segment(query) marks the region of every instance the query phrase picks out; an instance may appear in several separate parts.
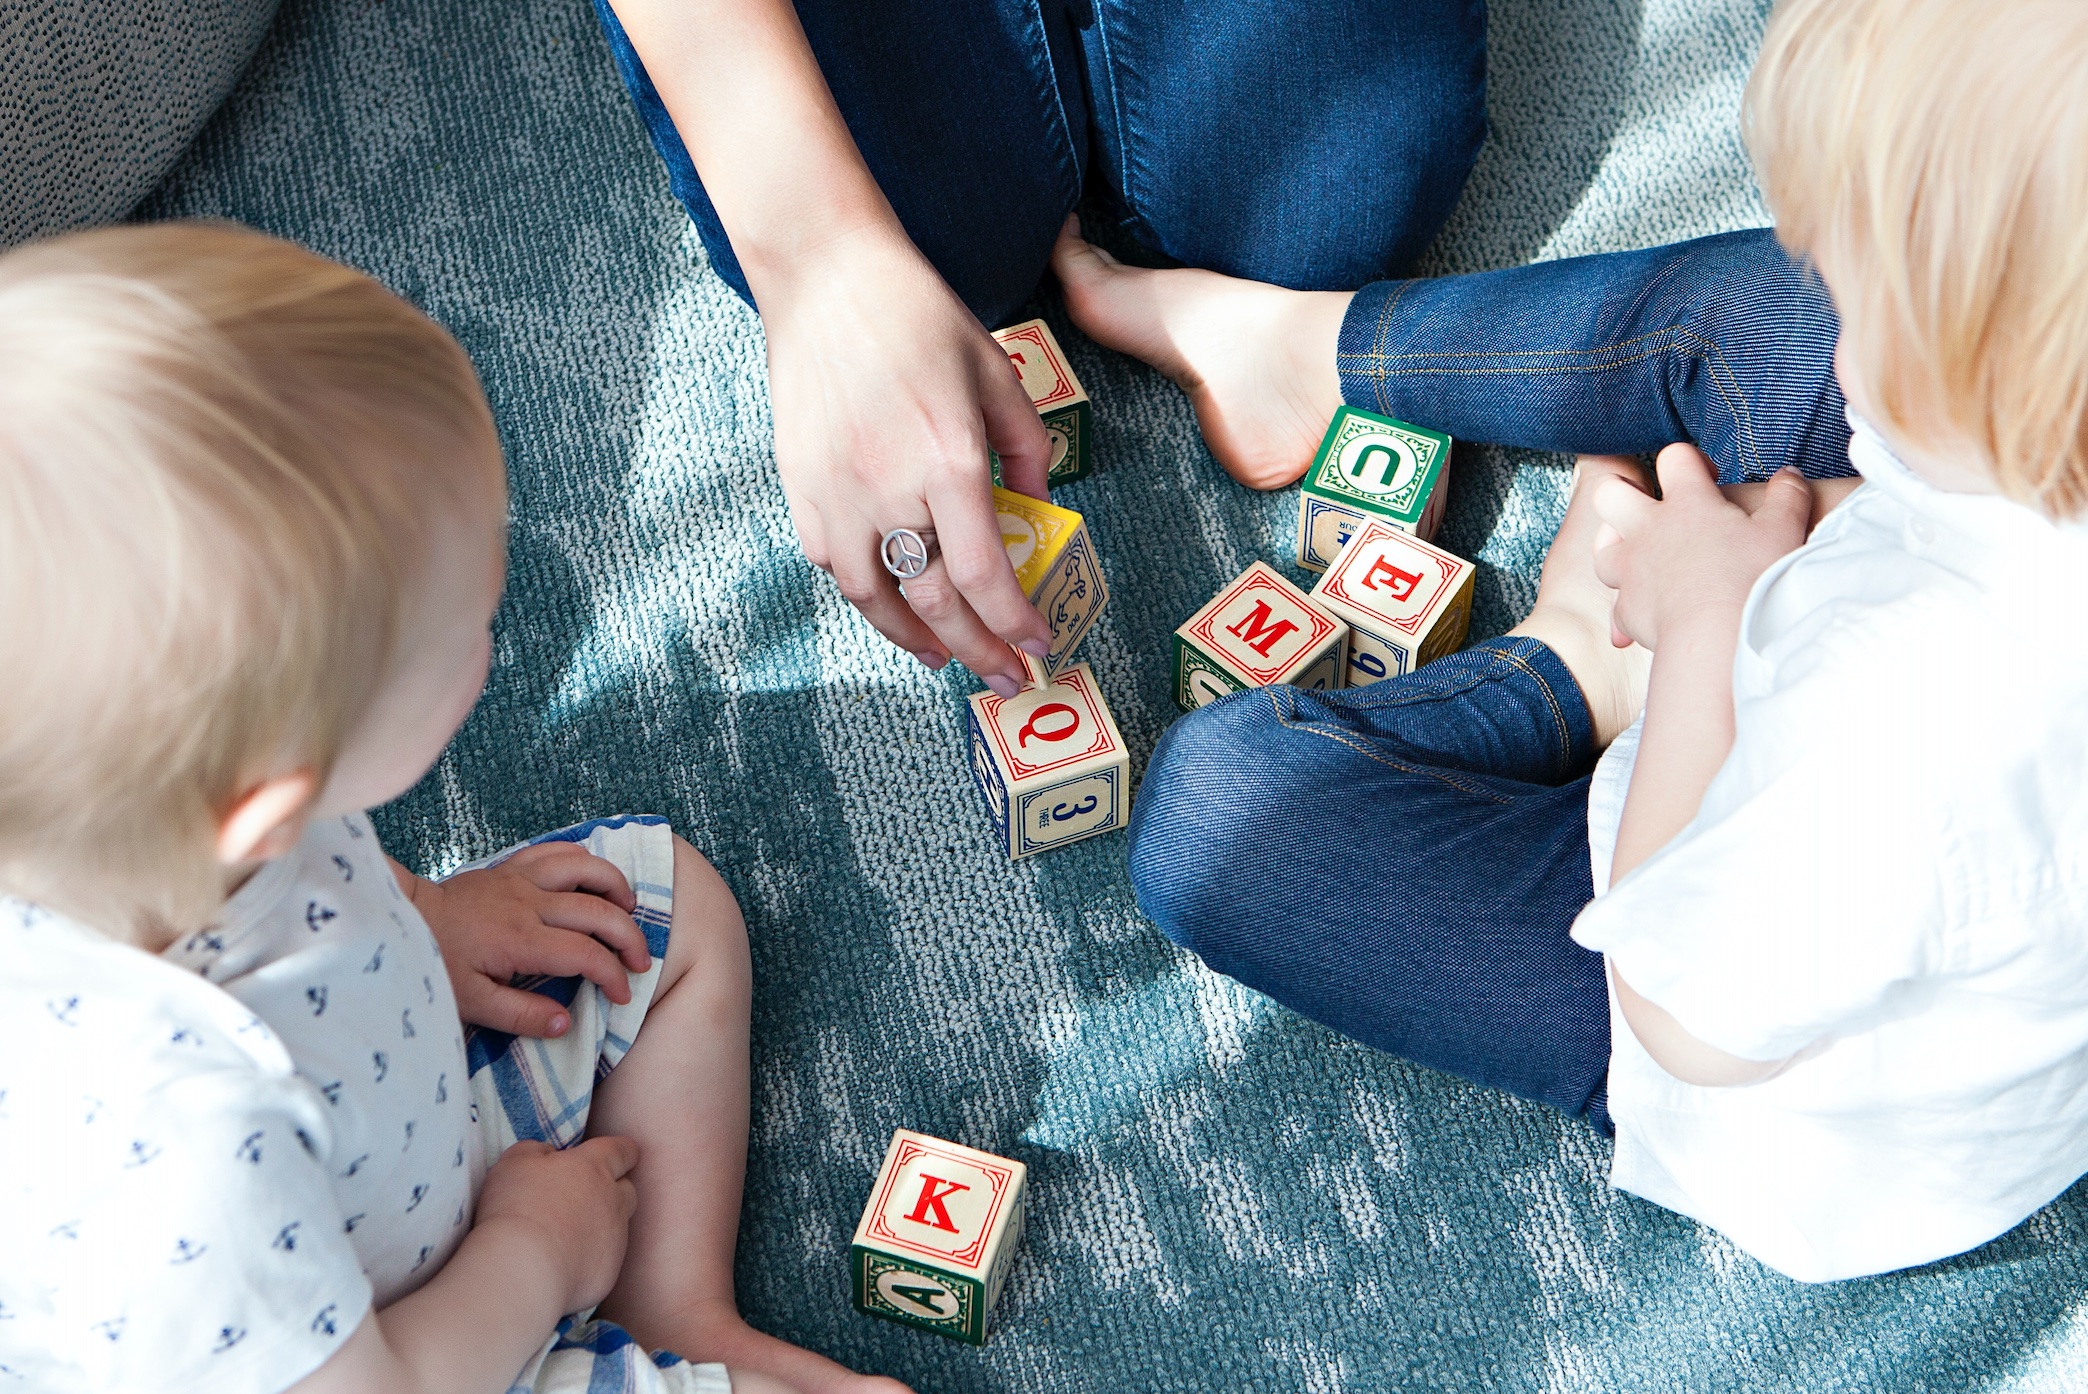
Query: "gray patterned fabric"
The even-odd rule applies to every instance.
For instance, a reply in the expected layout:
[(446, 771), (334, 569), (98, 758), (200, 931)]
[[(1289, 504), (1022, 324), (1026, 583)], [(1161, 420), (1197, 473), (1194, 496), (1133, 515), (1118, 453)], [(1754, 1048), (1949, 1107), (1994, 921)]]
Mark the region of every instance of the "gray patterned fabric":
[[(377, 818), (397, 853), (431, 872), (592, 812), (665, 813), (719, 864), (747, 911), (757, 967), (754, 1128), (739, 1270), (743, 1307), (758, 1325), (928, 1391), (1257, 1391), (2088, 1388), (2088, 1208), (2079, 1189), (1981, 1252), (1916, 1272), (1818, 1289), (1786, 1282), (1692, 1223), (1606, 1189), (1607, 1146), (1579, 1124), (1357, 1048), (1207, 973), (1165, 944), (1131, 901), (1121, 838), (1095, 840), (1012, 867), (994, 851), (965, 770), (962, 674), (932, 675), (883, 645), (798, 553), (772, 469), (761, 325), (711, 274), (621, 93), (581, 0), (289, 0), (254, 69), (146, 211), (237, 216), (374, 271), (455, 330), (480, 365), (505, 434), (514, 476), (513, 564), (490, 690), (429, 781)], [(1733, 120), (1767, 0), (1494, 0), (1492, 141), (1434, 262), (1461, 269), (1652, 241), (1763, 222)], [(1167, 634), (1249, 559), (1292, 554), (1296, 498), (1236, 488), (1204, 453), (1183, 398), (1155, 375), (1076, 336), (1045, 302), (1095, 402), (1097, 475), (1060, 493), (1091, 522), (1114, 599), (1085, 647), (1140, 765), (1168, 720)], [(1023, 1158), (1032, 1167), (1033, 1223), (989, 1344), (978, 1352), (853, 1314), (843, 1273), (846, 1244), (891, 1129), (902, 1124)], [(1558, 459), (1460, 446), (1447, 543), (1482, 561), (1479, 632), (1498, 632), (1528, 603), (1566, 481)]]
[(225, 97), (268, 28), (278, 0), (0, 0), (0, 248), (46, 233), (106, 222), (122, 216), (157, 184)]

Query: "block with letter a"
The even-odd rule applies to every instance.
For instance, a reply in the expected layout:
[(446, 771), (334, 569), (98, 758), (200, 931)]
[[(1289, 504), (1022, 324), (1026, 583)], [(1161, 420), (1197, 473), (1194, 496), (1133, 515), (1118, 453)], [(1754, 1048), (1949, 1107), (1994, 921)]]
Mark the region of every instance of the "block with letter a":
[(1447, 503), (1451, 438), (1441, 433), (1345, 405), (1335, 413), (1319, 451), (1301, 483), (1298, 565), (1318, 573), (1328, 569), (1356, 529), (1366, 520), (1378, 519), (1426, 540), (1433, 538)]
[(1042, 421), (1051, 444), (1048, 484), (1055, 485), (1085, 478), (1093, 470), (1089, 443), (1091, 404), (1048, 325), (1041, 319), (1032, 319), (996, 332), (993, 336), (1007, 354)]
[[(970, 697), (969, 734), (973, 774), (1004, 850), (1015, 859), (1125, 827), (1130, 809), (1127, 748), (1088, 665), (1077, 664), (1047, 681), (1033, 682), (1008, 699), (986, 691)], [(1032, 660), (1031, 674), (1042, 677)]]
[(1174, 634), (1175, 703), (1188, 712), (1227, 694), (1250, 687), (1287, 683), (1312, 691), (1343, 686), (1348, 623), (1317, 604), (1268, 565), (1258, 560), (1180, 627)]
[(1410, 671), (1461, 646), (1469, 626), (1475, 568), (1472, 563), (1436, 547), (1382, 519), (1364, 522), (1310, 594), (1324, 609), (1344, 620), (1350, 628), (1346, 683), (1354, 688)]
[(1100, 571), (1092, 539), (1081, 514), (995, 486), (993, 494), (1001, 538), (1020, 585), (1052, 627), (1051, 649), (1043, 661), (1046, 674), (1058, 674), (1108, 601), (1108, 590)]
[(1026, 1166), (1022, 1163), (904, 1129), (893, 1137), (853, 1239), (849, 1258), (854, 1305), (861, 1312), (933, 1331), (977, 1346), (985, 1342), (988, 1324), (1022, 1234), (1026, 1210)]

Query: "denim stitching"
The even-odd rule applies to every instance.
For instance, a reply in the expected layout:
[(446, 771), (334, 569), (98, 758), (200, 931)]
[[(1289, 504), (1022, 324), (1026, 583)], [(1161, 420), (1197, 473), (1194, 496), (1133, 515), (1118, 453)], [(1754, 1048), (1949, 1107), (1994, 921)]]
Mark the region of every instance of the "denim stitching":
[(1466, 794), (1487, 799), (1504, 806), (1514, 803), (1512, 799), (1458, 781), (1438, 770), (1415, 767), (1385, 756), (1341, 732), (1329, 730), (1319, 726), (1295, 722), (1283, 714), (1279, 708), (1277, 718), (1286, 729), (1318, 735), (1347, 747), (1375, 762), (1407, 774), (1429, 778)]
[(1527, 674), (1540, 688), (1552, 713), (1559, 741), (1558, 769), (1562, 774), (1570, 762), (1572, 751), (1571, 730), (1566, 721), (1556, 692), (1547, 679), (1518, 652), (1495, 650), (1498, 656)]

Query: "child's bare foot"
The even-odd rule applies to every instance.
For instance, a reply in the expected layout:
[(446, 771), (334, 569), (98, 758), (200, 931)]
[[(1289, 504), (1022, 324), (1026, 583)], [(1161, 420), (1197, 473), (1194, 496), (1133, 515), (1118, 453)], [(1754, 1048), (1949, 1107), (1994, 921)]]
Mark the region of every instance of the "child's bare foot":
[(689, 1359), (724, 1363), (731, 1373), (736, 1394), (913, 1394), (909, 1387), (891, 1378), (858, 1374), (825, 1357), (751, 1328), (735, 1311), (701, 1323), (701, 1334), (690, 1340), (687, 1347), (668, 1346)]
[(1309, 465), (1330, 419), (1342, 402), (1336, 359), (1342, 319), (1352, 296), (1345, 292), (1300, 292), (1196, 269), (1158, 270), (1125, 266), (1080, 237), (1077, 217), (1067, 219), (1052, 260), (1072, 321), (1097, 342), (1137, 357), (1165, 374), (1189, 395), (1209, 450), (1233, 478), (1256, 489), (1276, 489), (1297, 480)]
[(1652, 654), (1637, 644), (1619, 649), (1612, 641), (1611, 615), (1614, 593), (1596, 576), (1593, 559), (1599, 523), (1590, 501), (1596, 482), (1617, 475), (1642, 488), (1645, 476), (1635, 461), (1627, 457), (1582, 456), (1577, 463), (1570, 505), (1544, 563), (1536, 603), (1528, 617), (1509, 634), (1539, 639), (1555, 652), (1579, 684), (1593, 720), (1597, 745), (1605, 747), (1637, 718), (1644, 705)]

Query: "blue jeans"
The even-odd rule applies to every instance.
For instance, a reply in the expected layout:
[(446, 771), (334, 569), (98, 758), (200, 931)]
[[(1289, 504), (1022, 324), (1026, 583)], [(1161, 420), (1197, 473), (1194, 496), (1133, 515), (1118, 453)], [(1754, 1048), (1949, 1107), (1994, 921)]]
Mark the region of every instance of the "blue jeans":
[[(1339, 364), (1347, 400), (1475, 440), (1576, 452), (1639, 453), (1682, 439), (1703, 445), (1727, 480), (1763, 477), (1789, 462), (1817, 477), (1848, 472), (1843, 404), (1830, 365), (1838, 324), (1822, 286), (1760, 229), (1655, 249), (1432, 280), (1389, 281), (1438, 231), (1460, 193), (1484, 134), (1484, 8), (1480, 0), (1337, 0), (1297, 6), (1185, 0), (797, 0), (799, 16), (857, 144), (912, 239), (986, 325), (1005, 323), (1036, 290), (1059, 226), (1092, 180), (1149, 248), (1186, 263), (1301, 289), (1360, 287), (1341, 335)], [(606, 1), (594, 0), (621, 75), (719, 274), (752, 303), (741, 267), (678, 133)]]
[(1365, 688), (1311, 693), (1284, 685), (1235, 694), (1182, 718), (1162, 736), (1146, 772), (1131, 818), (1131, 876), (1141, 907), (1173, 941), (1196, 952), (1213, 968), (1364, 1044), (1560, 1109), (1610, 1133), (1606, 1094), (1610, 1031), (1602, 958), (1569, 940), (1571, 922), (1592, 896), (1586, 817), (1588, 778), (1597, 754), (1583, 694), (1556, 655), (1533, 639), (1497, 639)]

